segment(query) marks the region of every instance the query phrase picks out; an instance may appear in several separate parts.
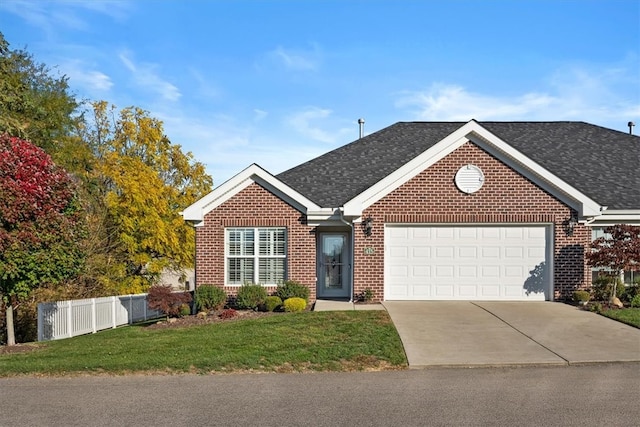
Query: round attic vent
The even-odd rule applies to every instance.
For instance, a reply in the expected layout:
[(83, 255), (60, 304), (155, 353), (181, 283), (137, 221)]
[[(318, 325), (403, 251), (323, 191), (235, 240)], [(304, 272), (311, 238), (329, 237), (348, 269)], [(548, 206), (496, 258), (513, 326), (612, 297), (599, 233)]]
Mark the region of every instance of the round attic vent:
[(475, 165), (469, 164), (468, 165), (461, 167), (455, 175), (455, 183), (459, 190), (468, 194), (476, 192), (483, 186), (484, 180), (484, 175), (481, 169)]

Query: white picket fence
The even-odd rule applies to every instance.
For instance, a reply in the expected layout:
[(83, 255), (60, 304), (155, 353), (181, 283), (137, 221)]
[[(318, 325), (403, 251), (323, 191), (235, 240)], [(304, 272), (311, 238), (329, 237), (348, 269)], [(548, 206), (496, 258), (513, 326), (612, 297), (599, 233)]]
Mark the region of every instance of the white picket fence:
[(147, 303), (147, 294), (137, 294), (75, 300), (42, 303), (38, 304), (38, 341), (54, 340), (73, 337), (119, 326), (161, 317), (163, 316), (162, 311), (149, 309)]

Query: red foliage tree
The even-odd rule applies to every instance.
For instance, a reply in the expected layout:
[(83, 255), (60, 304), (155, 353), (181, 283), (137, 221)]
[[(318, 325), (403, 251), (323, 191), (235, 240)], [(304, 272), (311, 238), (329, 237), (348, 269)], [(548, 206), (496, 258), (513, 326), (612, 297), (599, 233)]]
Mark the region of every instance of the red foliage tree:
[(193, 300), (189, 293), (181, 292), (172, 292), (171, 286), (155, 285), (148, 290), (147, 301), (149, 309), (156, 309), (161, 311), (168, 317), (177, 317), (180, 313), (181, 306), (189, 303)]
[(619, 277), (622, 271), (640, 271), (640, 227), (630, 225), (620, 224), (605, 228), (605, 236), (595, 239), (591, 245), (592, 251), (586, 255), (589, 263), (592, 267), (605, 268), (604, 274), (611, 276), (613, 280), (614, 286), (612, 294), (612, 298), (616, 295), (615, 288), (617, 282), (616, 278)]
[(81, 214), (74, 196), (74, 188), (70, 177), (64, 170), (56, 166), (43, 150), (26, 141), (6, 135), (0, 135), (0, 296), (5, 307), (7, 330), (7, 345), (15, 344), (15, 336), (13, 328), (13, 309), (20, 299), (25, 297), (36, 287), (46, 284), (55, 284), (78, 273), (82, 266), (83, 258), (78, 243), (84, 230)]

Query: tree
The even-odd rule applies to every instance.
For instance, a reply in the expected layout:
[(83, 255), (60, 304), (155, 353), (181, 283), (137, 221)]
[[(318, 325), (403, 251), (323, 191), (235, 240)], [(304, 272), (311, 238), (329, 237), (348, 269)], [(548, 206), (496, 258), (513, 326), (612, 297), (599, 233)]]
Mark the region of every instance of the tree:
[(605, 235), (594, 240), (591, 245), (592, 252), (587, 253), (588, 262), (592, 267), (603, 268), (603, 273), (612, 278), (613, 284), (613, 290), (611, 294), (611, 300), (616, 296), (616, 286), (619, 278), (623, 271), (640, 271), (640, 227), (622, 224), (610, 226), (605, 228)]
[(26, 141), (6, 135), (0, 136), (0, 229), (0, 296), (6, 312), (7, 345), (16, 344), (13, 322), (13, 309), (20, 299), (28, 296), (32, 289), (45, 284), (55, 284), (80, 272), (83, 264), (83, 257), (77, 242), (82, 238), (83, 232), (82, 214), (74, 194), (74, 187), (70, 177), (64, 170), (56, 166), (43, 150)]
[(212, 180), (205, 172), (204, 165), (194, 161), (191, 153), (183, 153), (179, 145), (175, 145), (164, 135), (162, 122), (149, 116), (146, 111), (133, 107), (123, 109), (119, 113), (105, 102), (95, 102), (93, 106), (93, 121), (87, 127), (83, 139), (89, 143), (97, 160), (93, 174), (102, 197), (106, 214), (104, 230), (112, 248), (111, 254), (117, 257), (118, 263), (112, 267), (114, 290), (121, 293), (133, 293), (143, 291), (153, 284), (165, 268), (181, 270), (194, 264), (194, 230), (183, 221), (179, 212), (210, 191)]
[(75, 98), (69, 91), (67, 76), (54, 76), (51, 70), (44, 65), (36, 62), (30, 54), (22, 50), (11, 50), (8, 43), (0, 32), (0, 134), (5, 133), (25, 139), (42, 148), (54, 158), (56, 162), (62, 164), (63, 156), (58, 156), (59, 152), (68, 151), (67, 144), (77, 145), (78, 141), (69, 139), (81, 116), (75, 114), (79, 105)]

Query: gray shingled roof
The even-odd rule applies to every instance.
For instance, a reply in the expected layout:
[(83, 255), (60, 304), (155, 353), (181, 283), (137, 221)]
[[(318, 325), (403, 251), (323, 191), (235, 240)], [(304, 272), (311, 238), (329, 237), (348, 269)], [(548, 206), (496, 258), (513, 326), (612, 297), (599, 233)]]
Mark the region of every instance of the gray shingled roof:
[[(479, 124), (548, 170), (597, 202), (612, 209), (640, 209), (640, 137), (582, 122), (479, 122)], [(339, 207), (396, 170), (465, 124), (461, 122), (399, 122), (277, 175), (280, 180), (323, 207)]]

